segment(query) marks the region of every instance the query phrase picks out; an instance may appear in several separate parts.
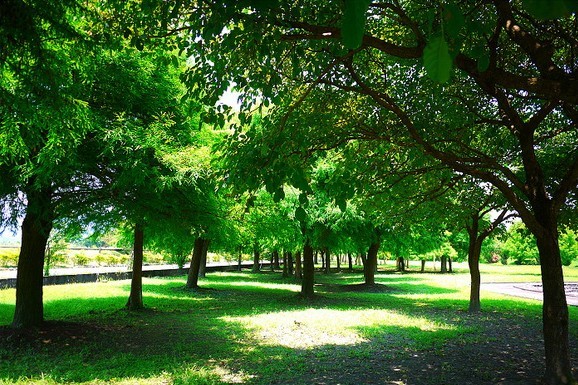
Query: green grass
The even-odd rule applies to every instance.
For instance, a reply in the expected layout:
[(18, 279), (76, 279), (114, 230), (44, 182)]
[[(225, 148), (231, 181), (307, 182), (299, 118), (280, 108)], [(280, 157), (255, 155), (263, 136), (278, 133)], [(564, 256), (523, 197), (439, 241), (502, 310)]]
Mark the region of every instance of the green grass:
[[(358, 272), (316, 275), (318, 299), (311, 301), (301, 299), (296, 295), (301, 288), (291, 279), (282, 279), (280, 273), (213, 273), (200, 282), (203, 289), (196, 291), (184, 290), (185, 277), (144, 279), (144, 299), (147, 310), (131, 314), (123, 309), (129, 290), (129, 281), (118, 281), (45, 287), (45, 316), (48, 321), (66, 322), (70, 327), (67, 333), (14, 342), (0, 346), (0, 384), (167, 384), (221, 384), (230, 383), (269, 384), (273, 378), (280, 383), (307, 383), (312, 360), (318, 364), (351, 360), (367, 361), (376, 355), (402, 357), (439, 348), (449, 341), (474, 342), (483, 338), (483, 330), (497, 313), (502, 321), (512, 317), (521, 317), (539, 325), (541, 306), (537, 301), (511, 298), (488, 292), (482, 293), (484, 313), (476, 318), (466, 312), (469, 295), (469, 276), (463, 272), (450, 275), (428, 274), (378, 274), (377, 281), (387, 289), (376, 293), (336, 290), (340, 286), (361, 283), (361, 278)], [(483, 265), (483, 281), (535, 281), (540, 272), (534, 267)], [(0, 325), (9, 325), (13, 312), (15, 290), (0, 290)], [(577, 268), (566, 269), (567, 277), (578, 277)], [(577, 325), (573, 324), (572, 336), (578, 335)], [(576, 309), (571, 308), (571, 318), (576, 319)]]

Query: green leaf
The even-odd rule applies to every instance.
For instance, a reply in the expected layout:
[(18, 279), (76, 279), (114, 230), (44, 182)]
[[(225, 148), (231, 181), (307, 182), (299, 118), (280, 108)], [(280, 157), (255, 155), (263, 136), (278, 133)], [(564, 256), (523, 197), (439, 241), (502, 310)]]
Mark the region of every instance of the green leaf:
[(574, 0), (523, 0), (523, 6), (531, 15), (539, 19), (556, 19), (568, 16), (571, 12), (575, 12), (577, 8), (576, 1)]
[(346, 48), (351, 49), (356, 49), (361, 46), (362, 41), (365, 30), (366, 14), (372, 0), (345, 0), (345, 4), (342, 22), (342, 41)]
[(448, 81), (450, 77), (452, 66), (452, 62), (447, 43), (442, 36), (436, 36), (430, 40), (424, 49), (423, 58), (424, 66), (430, 78), (441, 83), (444, 83)]
[(307, 214), (305, 210), (301, 207), (298, 207), (295, 212), (295, 219), (296, 219), (301, 222), (305, 222), (307, 218)]
[(460, 34), (461, 30), (465, 24), (465, 19), (463, 14), (458, 6), (454, 3), (449, 3), (444, 5), (443, 16), (444, 23), (447, 32), (450, 37), (455, 38)]

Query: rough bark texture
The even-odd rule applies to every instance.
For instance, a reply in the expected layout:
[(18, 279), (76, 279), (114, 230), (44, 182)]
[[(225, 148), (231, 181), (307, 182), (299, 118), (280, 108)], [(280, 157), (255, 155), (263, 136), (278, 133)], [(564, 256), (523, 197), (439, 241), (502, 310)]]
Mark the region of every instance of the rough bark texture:
[(142, 223), (136, 223), (134, 231), (133, 258), (133, 264), (130, 294), (126, 306), (130, 310), (139, 310), (145, 307), (144, 306), (142, 296), (142, 271), (143, 259), (144, 237), (144, 231)]
[(557, 231), (555, 221), (552, 219), (549, 229), (536, 236), (537, 244), (540, 256), (543, 288), (543, 328), (546, 362), (545, 382), (549, 385), (573, 384), (572, 367), (570, 363), (568, 326), (569, 318), (565, 292), (563, 275)]
[(198, 280), (204, 242), (202, 238), (198, 237), (195, 242), (191, 259), (191, 262), (187, 279), (186, 287), (190, 289), (198, 288)]
[(371, 285), (375, 284), (375, 273), (377, 265), (377, 256), (380, 245), (380, 241), (375, 241), (371, 243), (371, 244), (368, 250), (367, 257), (363, 259), (364, 263), (364, 279), (366, 285)]
[(308, 240), (304, 246), (303, 253), (303, 277), (302, 281), (301, 294), (303, 297), (310, 298), (314, 297), (314, 270), (313, 249)]
[(52, 214), (51, 193), (46, 192), (32, 192), (27, 194), (28, 205), (25, 217), (22, 224), (22, 237), (21, 248), (18, 263), (16, 289), (16, 306), (12, 324), (13, 328), (30, 328), (40, 326), (43, 322), (43, 269), (46, 246), (52, 226)]

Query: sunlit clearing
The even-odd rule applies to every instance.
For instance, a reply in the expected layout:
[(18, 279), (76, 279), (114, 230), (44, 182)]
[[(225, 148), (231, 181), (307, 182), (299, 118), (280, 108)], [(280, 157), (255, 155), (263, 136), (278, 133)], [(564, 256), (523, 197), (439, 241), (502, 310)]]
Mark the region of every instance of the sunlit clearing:
[(454, 330), (455, 326), (437, 323), (422, 317), (413, 317), (387, 310), (341, 310), (319, 309), (307, 309), (307, 310), (271, 313), (240, 317), (223, 317), (224, 321), (242, 324), (253, 333), (253, 337), (257, 343), (265, 345), (279, 345), (291, 348), (312, 348), (324, 345), (352, 345), (368, 341), (362, 333), (363, 329), (383, 327), (383, 333), (387, 334), (393, 328), (414, 328), (426, 332), (432, 332), (442, 330)]
[(300, 286), (295, 284), (290, 284), (268, 283), (263, 282), (243, 281), (238, 282), (228, 282), (226, 286), (239, 287), (256, 288), (260, 288), (274, 290), (285, 290), (293, 292), (300, 292)]

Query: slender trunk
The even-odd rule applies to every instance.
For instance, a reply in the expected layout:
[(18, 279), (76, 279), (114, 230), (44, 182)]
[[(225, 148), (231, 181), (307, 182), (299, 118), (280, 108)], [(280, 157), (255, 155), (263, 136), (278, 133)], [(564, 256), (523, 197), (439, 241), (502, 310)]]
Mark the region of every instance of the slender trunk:
[(371, 244), (368, 250), (367, 256), (364, 260), (364, 279), (366, 285), (375, 285), (375, 272), (377, 265), (377, 256), (380, 245), (380, 241), (375, 241), (371, 243)]
[(425, 270), (426, 261), (422, 259), (421, 262), (421, 268), (420, 270), (422, 274), (423, 272), (424, 274)]
[(275, 257), (276, 253), (278, 253), (277, 251), (273, 251), (271, 254), (270, 266), (270, 270), (273, 271), (275, 270)]
[(274, 257), (274, 269), (278, 269), (282, 268), (280, 266), (280, 260), (279, 253), (277, 253)]
[(142, 296), (142, 271), (143, 259), (144, 237), (144, 231), (142, 223), (136, 223), (134, 230), (133, 259), (132, 277), (130, 294), (126, 306), (130, 310), (138, 310), (144, 308)]
[(17, 328), (30, 328), (40, 326), (43, 322), (43, 269), (46, 246), (52, 226), (52, 210), (51, 193), (47, 191), (27, 193), (28, 204), (25, 217), (22, 224), (21, 248), (18, 261), (16, 288), (16, 304), (12, 327)]
[(535, 234), (540, 257), (543, 289), (543, 328), (546, 362), (545, 382), (549, 385), (572, 384), (572, 367), (570, 363), (568, 326), (569, 318), (564, 285), (564, 280), (559, 248), (557, 226), (555, 218), (550, 218), (542, 233)]
[(330, 273), (331, 261), (331, 259), (330, 250), (327, 248), (326, 247), (324, 252), (325, 258), (325, 273), (328, 274)]
[(295, 254), (295, 278), (300, 279), (302, 279), (302, 271), (301, 252), (299, 251), (298, 250)]
[(205, 278), (206, 276), (207, 257), (209, 244), (210, 244), (210, 240), (206, 239), (203, 239), (203, 242), (201, 252), (201, 257), (199, 269), (199, 277), (201, 278)]
[(307, 240), (304, 246), (303, 253), (303, 277), (302, 281), (301, 294), (303, 297), (310, 298), (314, 297), (314, 262), (313, 249), (310, 244), (309, 240)]
[(238, 261), (237, 270), (240, 271), (242, 271), (242, 249), (241, 247), (239, 248)]
[(294, 271), (293, 266), (293, 256), (292, 252), (287, 252), (287, 257), (288, 271), (288, 275), (291, 276), (292, 276)]
[[(282, 275), (284, 278), (289, 276), (288, 271), (287, 254), (287, 252), (284, 252), (283, 255), (283, 270)], [(274, 253), (278, 253), (276, 250)]]
[(473, 230), (469, 235), (468, 258), (468, 264), (470, 273), (471, 281), (470, 291), (469, 312), (478, 312), (481, 310), (480, 291), (481, 279), (479, 265), (479, 261), (481, 253), (482, 240), (477, 237), (477, 229), (474, 234)]
[(447, 257), (448, 267), (448, 271), (449, 273), (453, 273), (452, 259), (451, 256), (449, 256)]
[(252, 272), (255, 273), (260, 272), (260, 252), (257, 246), (255, 244), (254, 248), (253, 257), (253, 263)]
[(353, 258), (351, 253), (349, 251), (347, 255), (348, 259), (349, 271), (353, 271)]
[(341, 271), (341, 254), (340, 254), (338, 255), (337, 256), (337, 260), (336, 258), (337, 263), (337, 267), (338, 271)]
[(204, 242), (202, 238), (198, 237), (195, 241), (187, 280), (186, 287), (190, 289), (198, 288), (198, 281), (200, 268), (202, 257), (202, 253)]

